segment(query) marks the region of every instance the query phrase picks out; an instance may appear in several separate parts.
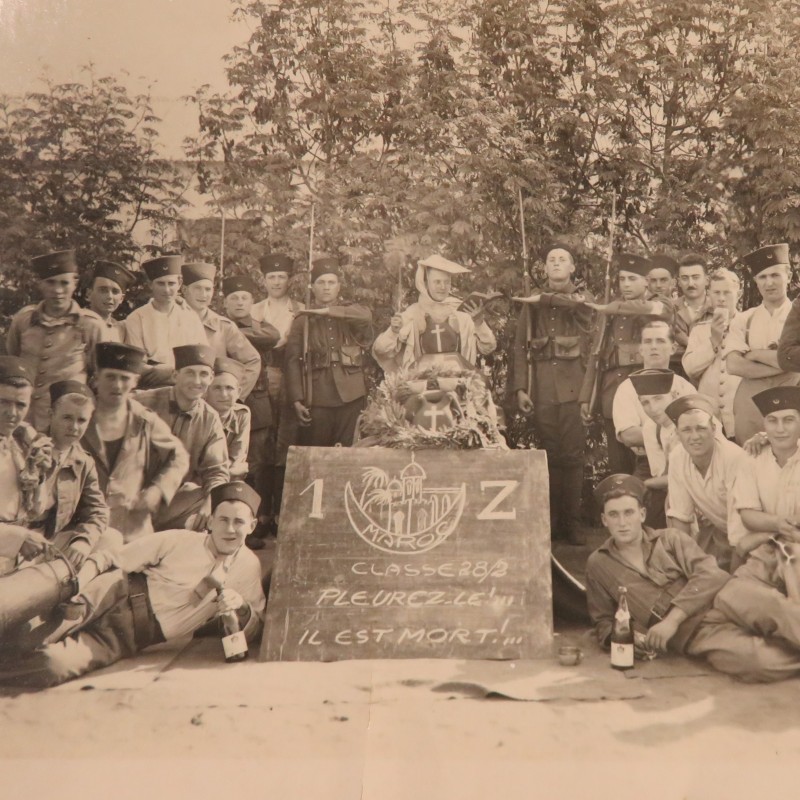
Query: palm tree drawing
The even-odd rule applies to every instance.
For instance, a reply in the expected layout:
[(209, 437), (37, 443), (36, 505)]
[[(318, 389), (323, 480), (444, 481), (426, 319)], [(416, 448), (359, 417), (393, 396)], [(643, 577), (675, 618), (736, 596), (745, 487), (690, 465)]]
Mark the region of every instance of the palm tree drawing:
[(386, 530), (391, 530), (392, 524), (392, 503), (395, 490), (390, 479), (387, 472), (377, 467), (368, 467), (363, 470), (362, 484), (363, 488), (362, 497), (362, 507), (365, 513), (376, 506), (381, 513), (380, 517), (386, 521), (382, 524)]

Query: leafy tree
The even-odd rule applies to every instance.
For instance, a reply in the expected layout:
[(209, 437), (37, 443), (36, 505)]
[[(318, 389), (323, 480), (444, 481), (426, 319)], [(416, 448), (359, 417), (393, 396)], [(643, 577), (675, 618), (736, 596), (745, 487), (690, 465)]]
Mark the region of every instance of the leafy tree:
[(114, 77), (97, 77), (89, 66), (85, 83), (45, 84), (45, 90), (16, 98), (0, 97), (0, 247), (5, 292), (0, 312), (4, 320), (33, 298), (33, 285), (28, 266), (29, 257), (53, 249), (76, 248), (79, 264), (88, 266), (98, 258), (130, 263), (140, 251), (134, 232), (144, 224), (154, 233), (176, 218), (181, 202), (182, 184), (173, 166), (158, 154), (156, 122), (147, 93), (134, 96)]

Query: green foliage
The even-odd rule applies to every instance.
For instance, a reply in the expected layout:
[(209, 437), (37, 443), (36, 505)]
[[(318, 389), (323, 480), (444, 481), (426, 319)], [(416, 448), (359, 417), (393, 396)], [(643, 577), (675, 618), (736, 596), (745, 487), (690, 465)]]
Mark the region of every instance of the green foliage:
[(0, 97), (0, 249), (4, 291), (0, 313), (0, 327), (6, 327), (9, 316), (36, 297), (28, 263), (30, 257), (53, 249), (76, 248), (79, 263), (88, 266), (99, 258), (129, 263), (140, 250), (133, 236), (138, 225), (148, 225), (154, 234), (175, 218), (181, 203), (181, 184), (172, 166), (158, 155), (156, 123), (147, 94), (132, 97), (115, 77), (98, 77), (87, 67), (86, 83), (46, 84), (45, 91), (29, 93), (19, 98)]

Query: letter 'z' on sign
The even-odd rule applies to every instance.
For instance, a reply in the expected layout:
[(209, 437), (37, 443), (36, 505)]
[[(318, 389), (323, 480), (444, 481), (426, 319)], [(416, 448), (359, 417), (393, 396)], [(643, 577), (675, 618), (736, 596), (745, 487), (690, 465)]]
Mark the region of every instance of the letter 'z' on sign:
[(261, 660), (335, 660), (353, 658), (485, 658), (512, 659), (550, 657), (552, 640), (552, 622), (548, 485), (545, 455), (538, 451), (409, 451), (381, 448), (290, 448), (288, 459), (277, 555), (271, 583)]

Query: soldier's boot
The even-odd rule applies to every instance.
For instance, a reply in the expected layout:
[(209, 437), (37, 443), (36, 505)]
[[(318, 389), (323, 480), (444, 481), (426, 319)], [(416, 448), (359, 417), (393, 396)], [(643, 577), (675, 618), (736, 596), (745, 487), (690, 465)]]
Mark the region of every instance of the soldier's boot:
[(571, 464), (561, 469), (562, 476), (561, 487), (562, 494), (561, 503), (561, 524), (567, 543), (576, 546), (582, 546), (586, 544), (586, 539), (581, 530), (581, 507), (583, 483), (583, 464)]

